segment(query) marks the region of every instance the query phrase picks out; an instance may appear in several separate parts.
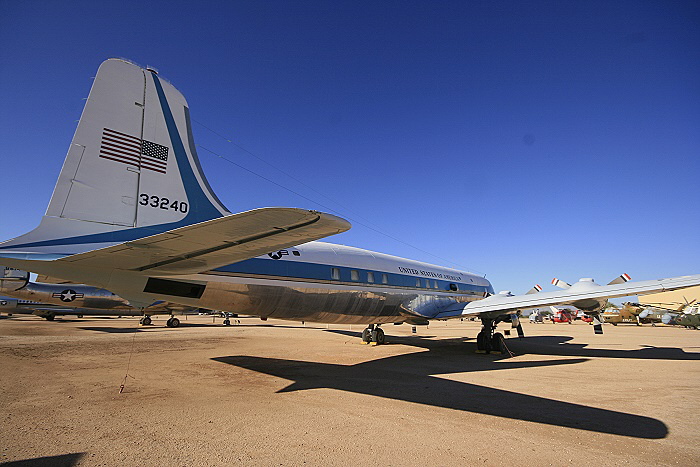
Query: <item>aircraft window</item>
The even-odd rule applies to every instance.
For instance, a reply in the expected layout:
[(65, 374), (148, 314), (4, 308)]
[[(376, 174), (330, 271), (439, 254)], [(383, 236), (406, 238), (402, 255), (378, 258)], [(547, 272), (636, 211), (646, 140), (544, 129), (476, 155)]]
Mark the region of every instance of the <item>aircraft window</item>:
[(340, 269), (338, 268), (331, 268), (331, 278), (335, 280), (340, 280)]
[(374, 273), (370, 271), (368, 271), (367, 274), (367, 282), (372, 283), (374, 283)]
[(384, 284), (388, 284), (388, 275), (386, 274), (382, 274), (382, 283)]
[(453, 291), (457, 291), (458, 289), (457, 285), (453, 283), (452, 282), (449, 286), (449, 289)]
[(418, 278), (416, 278), (416, 287), (420, 287), (420, 279)]
[(359, 281), (359, 274), (357, 270), (351, 270), (351, 280), (355, 281)]

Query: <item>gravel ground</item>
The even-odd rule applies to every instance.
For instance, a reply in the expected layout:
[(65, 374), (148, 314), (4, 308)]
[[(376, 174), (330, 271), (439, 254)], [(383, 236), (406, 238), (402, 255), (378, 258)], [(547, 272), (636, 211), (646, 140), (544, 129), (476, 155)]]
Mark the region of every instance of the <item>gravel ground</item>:
[[(2, 466), (143, 465), (500, 465), (700, 465), (698, 414), (694, 398), (700, 379), (700, 332), (670, 327), (605, 326), (605, 335), (595, 336), (590, 325), (582, 324), (524, 324), (526, 339), (508, 338), (508, 347), (515, 356), (474, 354), (477, 322), (439, 322), (412, 334), (410, 326), (385, 326), (389, 345), (373, 347), (359, 344), (360, 327), (313, 325), (243, 318), (238, 326), (224, 327), (210, 317), (189, 316), (178, 329), (167, 329), (161, 316), (151, 327), (139, 327), (137, 319), (58, 319), (52, 323), (32, 316), (0, 318), (0, 461)], [(118, 392), (127, 372), (124, 391)]]

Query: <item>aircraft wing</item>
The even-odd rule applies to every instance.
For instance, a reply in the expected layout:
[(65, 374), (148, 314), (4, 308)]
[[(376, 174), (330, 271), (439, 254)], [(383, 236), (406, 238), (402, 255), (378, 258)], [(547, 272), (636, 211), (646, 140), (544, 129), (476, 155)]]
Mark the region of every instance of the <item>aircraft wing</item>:
[(654, 280), (630, 282), (603, 286), (596, 284), (590, 280), (583, 280), (575, 284), (566, 290), (517, 296), (497, 294), (478, 301), (450, 305), (432, 318), (443, 319), (485, 313), (498, 313), (503, 314), (514, 313), (519, 310), (545, 306), (564, 305), (571, 305), (583, 309), (589, 309), (596, 300), (661, 292), (693, 286), (700, 285), (700, 274), (694, 275)]
[(326, 213), (292, 208), (261, 208), (199, 223), (105, 248), (66, 257), (56, 261), (83, 267), (95, 267), (139, 271), (149, 274), (184, 274), (197, 273), (340, 233), (350, 228), (350, 223), (343, 219)]

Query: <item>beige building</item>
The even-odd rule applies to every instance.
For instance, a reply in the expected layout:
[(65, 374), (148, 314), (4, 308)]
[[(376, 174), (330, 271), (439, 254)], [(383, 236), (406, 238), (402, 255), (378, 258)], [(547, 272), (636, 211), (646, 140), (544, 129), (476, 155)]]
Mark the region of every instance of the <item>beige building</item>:
[(700, 286), (696, 286), (678, 290), (645, 295), (641, 295), (638, 297), (639, 303), (649, 305), (656, 305), (668, 308), (677, 308), (686, 303), (695, 300), (700, 301)]

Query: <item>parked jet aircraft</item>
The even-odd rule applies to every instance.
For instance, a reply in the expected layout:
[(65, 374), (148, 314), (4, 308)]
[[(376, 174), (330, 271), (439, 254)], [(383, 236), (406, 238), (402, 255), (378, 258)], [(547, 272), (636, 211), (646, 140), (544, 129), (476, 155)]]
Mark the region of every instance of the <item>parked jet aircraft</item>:
[(150, 324), (152, 315), (161, 314), (171, 315), (166, 324), (170, 327), (179, 327), (180, 321), (172, 315), (196, 311), (195, 308), (165, 301), (159, 301), (144, 309), (133, 307), (124, 299), (107, 290), (87, 285), (67, 283), (56, 284), (29, 281), (29, 272), (5, 267), (0, 277), (0, 292), (12, 298), (0, 298), (0, 311), (8, 313), (33, 314), (51, 321), (57, 316), (70, 315), (79, 316), (143, 316), (141, 324)]
[[(109, 59), (100, 66), (46, 212), (38, 228), (0, 245), (0, 264), (106, 289), (128, 300), (131, 306), (145, 308), (163, 299), (185, 305), (288, 320), (368, 324), (362, 339), (379, 343), (385, 340), (379, 324), (399, 322), (424, 323), (430, 320), (478, 316), (484, 325), (476, 340), (479, 349), (488, 351), (503, 340), (495, 330), (497, 323), (510, 320), (520, 333), (518, 310), (568, 303), (597, 317), (607, 298), (677, 289), (700, 284), (700, 275), (601, 286), (586, 278), (562, 291), (513, 296), (508, 291), (495, 295), (489, 280), (471, 273), (356, 248), (315, 241), (351, 228), (346, 220), (326, 213), (290, 208), (261, 208), (232, 215), (214, 194), (199, 165), (191, 130), (189, 108), (183, 96), (156, 72), (119, 59)], [(602, 333), (599, 317), (595, 329)]]

